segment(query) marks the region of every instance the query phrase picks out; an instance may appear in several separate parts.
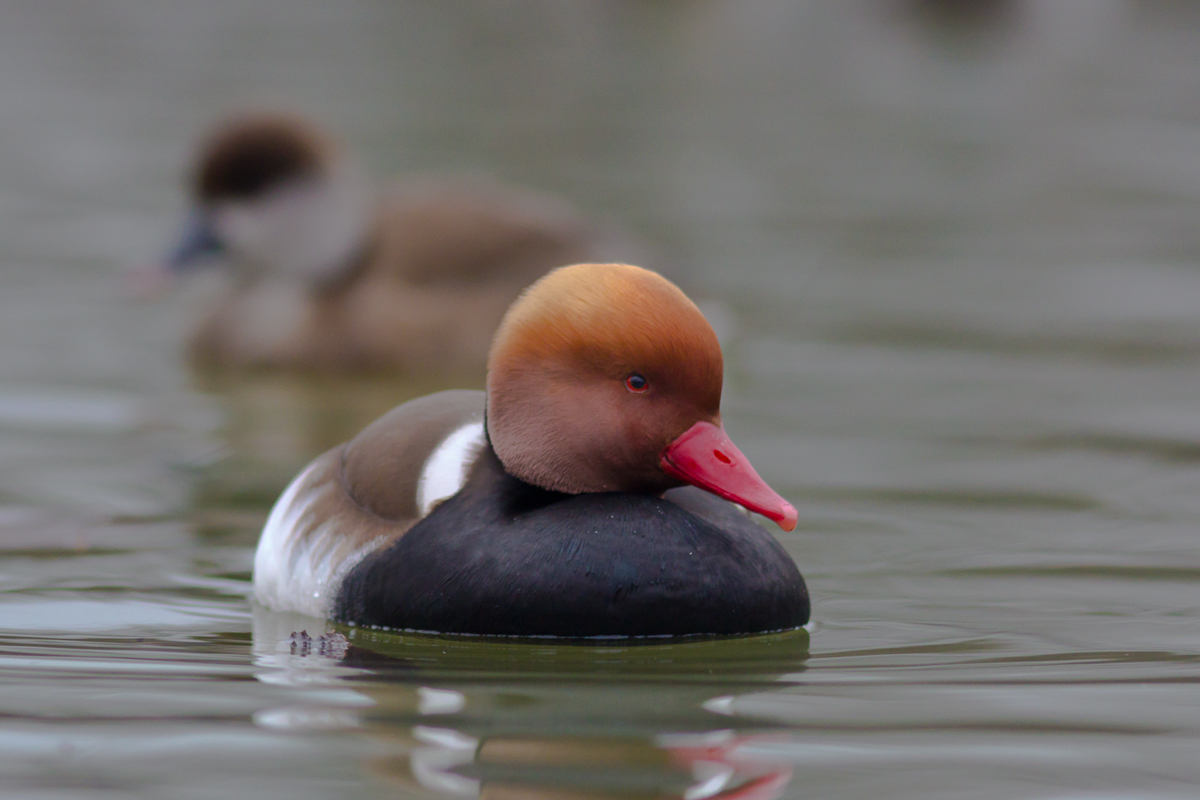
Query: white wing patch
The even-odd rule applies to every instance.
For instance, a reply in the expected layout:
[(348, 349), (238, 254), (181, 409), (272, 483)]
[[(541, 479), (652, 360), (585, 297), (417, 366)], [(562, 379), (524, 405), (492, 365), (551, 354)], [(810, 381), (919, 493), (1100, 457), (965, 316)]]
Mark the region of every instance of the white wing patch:
[(484, 444), (485, 440), (482, 421), (466, 424), (450, 433), (433, 452), (426, 461), (417, 484), (417, 507), (422, 518), (428, 514), (436, 504), (455, 494), (462, 488), (469, 470)]

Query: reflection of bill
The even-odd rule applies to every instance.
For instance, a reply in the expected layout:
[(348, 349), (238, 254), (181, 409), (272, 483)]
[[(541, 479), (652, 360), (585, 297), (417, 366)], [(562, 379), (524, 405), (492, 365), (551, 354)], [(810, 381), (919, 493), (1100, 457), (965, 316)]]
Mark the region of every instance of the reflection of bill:
[(656, 743), (668, 751), (679, 765), (689, 768), (698, 782), (683, 793), (683, 800), (698, 800), (702, 798), (723, 798), (743, 800), (772, 800), (780, 795), (792, 778), (792, 769), (785, 765), (770, 762), (744, 752), (747, 745), (786, 738), (778, 735), (737, 735), (730, 731), (717, 731), (705, 734), (664, 734), (656, 737)]
[[(416, 725), (412, 730), (413, 745), (408, 758), (408, 775), (403, 774), (395, 760), (379, 765), (389, 778), (450, 796), (494, 800), (600, 800), (604, 798), (678, 798), (682, 800), (775, 800), (793, 777), (791, 767), (767, 762), (743, 752), (746, 745), (777, 738), (769, 735), (740, 736), (727, 731), (699, 734), (663, 734), (651, 741), (593, 738), (472, 737), (449, 728)], [(673, 786), (664, 792), (663, 781)]]

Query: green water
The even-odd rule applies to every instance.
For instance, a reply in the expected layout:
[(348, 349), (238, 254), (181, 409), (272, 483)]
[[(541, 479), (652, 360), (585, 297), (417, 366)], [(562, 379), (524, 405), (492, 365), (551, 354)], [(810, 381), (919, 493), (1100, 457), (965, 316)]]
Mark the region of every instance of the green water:
[[(57, 0), (0, 5), (0, 796), (18, 798), (470, 797), (503, 798), (1195, 798), (1200, 788), (1200, 15), (1183, 2), (997, 3), (998, 11), (946, 19), (899, 1), (831, 3), (613, 0), (495, 3)], [(431, 383), (190, 375), (179, 346), (208, 288), (204, 279), (155, 304), (123, 296), (120, 269), (155, 255), (184, 209), (178, 178), (196, 131), (228, 108), (265, 101), (298, 107), (336, 126), (374, 175), (472, 170), (555, 191), (641, 235), (662, 267), (727, 318), (725, 424), (766, 479), (799, 507), (800, 527), (779, 537), (805, 573), (814, 601), (810, 630), (781, 636), (630, 647), (397, 636), (253, 609), (247, 598), (253, 545), (273, 498), (306, 461), (399, 401), (442, 387)], [(338, 636), (291, 648), (297, 631)]]

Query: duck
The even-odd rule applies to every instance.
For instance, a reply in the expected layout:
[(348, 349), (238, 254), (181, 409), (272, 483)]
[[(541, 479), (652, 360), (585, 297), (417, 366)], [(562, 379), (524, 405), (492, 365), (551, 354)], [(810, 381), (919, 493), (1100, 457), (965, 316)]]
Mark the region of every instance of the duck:
[(236, 115), (216, 125), (200, 142), (190, 176), (191, 209), (176, 241), (159, 264), (132, 275), (135, 286), (160, 286), (203, 265), (219, 263), (229, 266), (228, 288), (206, 311), (189, 337), (188, 355), (201, 368), (259, 367), (322, 371), (385, 371), (405, 374), (474, 373), (485, 365), (492, 332), (519, 291), (551, 268), (637, 247), (632, 240), (593, 222), (560, 198), (479, 178), (414, 178), (376, 193), (361, 168), (332, 136), (301, 115), (257, 110)]
[(750, 634), (799, 628), (809, 621), (809, 598), (801, 572), (776, 538), (747, 514), (756, 511), (789, 532), (797, 525), (798, 510), (769, 487), (724, 431), (720, 411), (724, 359), (714, 331), (696, 305), (671, 282), (651, 270), (620, 263), (585, 263), (556, 268), (529, 287), (503, 316), (489, 352), (485, 391), (447, 390), (408, 401), (376, 420), (350, 441), (317, 457), (291, 482), (271, 510), (258, 542), (253, 569), (254, 596), (260, 605), (355, 625), (446, 634), (569, 638)]

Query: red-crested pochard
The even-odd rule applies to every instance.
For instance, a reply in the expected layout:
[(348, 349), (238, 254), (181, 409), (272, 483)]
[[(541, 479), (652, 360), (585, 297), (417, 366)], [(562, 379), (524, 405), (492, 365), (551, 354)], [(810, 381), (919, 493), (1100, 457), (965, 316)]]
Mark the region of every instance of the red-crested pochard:
[(384, 369), (426, 373), (475, 371), (484, 367), (493, 330), (520, 290), (554, 266), (598, 258), (631, 246), (593, 224), (566, 203), (543, 194), (482, 181), (415, 179), (377, 196), (363, 172), (332, 138), (299, 116), (257, 112), (222, 122), (202, 141), (191, 175), (192, 211), (185, 231), (158, 271), (136, 273), (135, 278), (185, 272), (197, 264), (220, 261), (232, 267), (231, 286), (201, 321), (190, 340), (190, 354), (197, 363), (218, 366), (261, 366), (326, 370)]
[(531, 286), (506, 313), (490, 350), (486, 392), (447, 391), (404, 403), (365, 429), (357, 438), (318, 457), (287, 488), (268, 517), (255, 556), (254, 584), (257, 601), (272, 608), (397, 629), (492, 635), (588, 637), (751, 633), (795, 628), (808, 622), (809, 600), (802, 576), (777, 540), (733, 503), (764, 515), (789, 531), (796, 526), (797, 510), (768, 487), (724, 432), (720, 415), (723, 362), (716, 336), (699, 310), (677, 287), (654, 272), (623, 264), (582, 264), (556, 269)]

